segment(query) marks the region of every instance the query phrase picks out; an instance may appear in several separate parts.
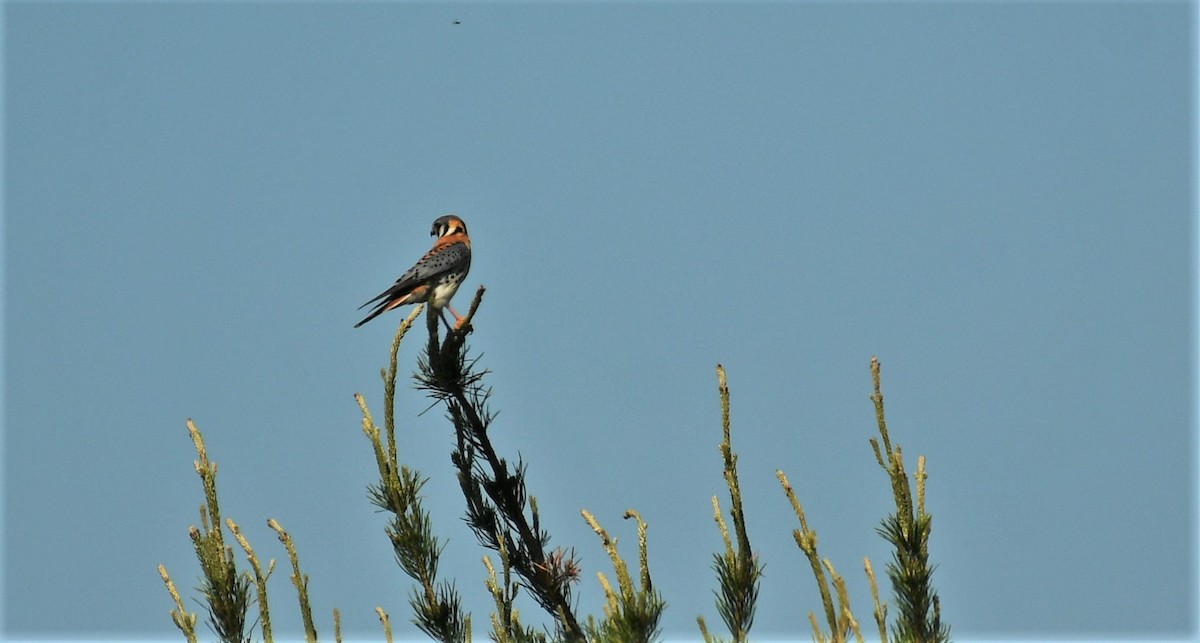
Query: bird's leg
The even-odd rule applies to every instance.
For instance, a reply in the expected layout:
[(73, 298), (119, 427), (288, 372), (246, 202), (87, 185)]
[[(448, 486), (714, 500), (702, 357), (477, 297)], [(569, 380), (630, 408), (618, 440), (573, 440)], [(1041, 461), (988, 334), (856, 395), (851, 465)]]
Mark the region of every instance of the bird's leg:
[(439, 317), (448, 330), (446, 331), (450, 331), (455, 329), (447, 320), (444, 313), (446, 309), (442, 308), (443, 309), (438, 309), (438, 313)]
[(446, 308), (448, 308), (453, 316), (456, 318), (456, 323), (454, 327), (456, 330), (462, 327), (466, 321), (466, 319), (458, 314), (447, 302)]

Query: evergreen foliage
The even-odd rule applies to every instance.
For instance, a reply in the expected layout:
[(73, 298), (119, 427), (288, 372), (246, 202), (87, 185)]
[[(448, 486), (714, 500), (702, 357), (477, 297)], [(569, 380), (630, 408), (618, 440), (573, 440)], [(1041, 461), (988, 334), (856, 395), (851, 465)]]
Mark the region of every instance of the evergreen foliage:
[[(466, 340), (485, 291), (480, 286), (463, 321), (440, 338), (437, 314), (427, 313), (428, 338), (414, 374), (417, 387), (443, 407), (456, 436), (450, 457), (465, 501), (465, 521), (481, 545), (497, 556), (483, 556), (484, 585), (494, 601), (489, 638), (497, 643), (601, 642), (636, 643), (659, 640), (666, 601), (652, 584), (647, 551), (647, 524), (637, 512), (629, 509), (623, 517), (636, 520), (639, 552), (636, 580), (612, 536), (588, 510), (581, 512), (612, 562), (616, 585), (601, 571), (596, 574), (605, 597), (603, 618), (576, 616), (574, 591), (582, 573), (573, 547), (551, 546), (552, 537), (541, 525), (537, 501), (524, 481), (528, 464), (518, 457), (514, 464), (495, 450), (487, 432), (495, 416), (488, 406), (491, 390), (477, 358), (470, 358)], [(471, 621), (453, 581), (437, 578), (443, 543), (436, 536), (420, 491), (428, 479), (398, 458), (394, 405), (400, 343), (422, 311), (418, 305), (399, 327), (391, 345), (388, 367), (381, 370), (384, 392), (384, 425), (378, 427), (362, 394), (354, 395), (362, 414), (362, 430), (371, 444), (380, 478), (366, 492), (371, 503), (391, 516), (384, 530), (400, 569), (415, 582), (408, 599), (413, 623), (433, 640), (449, 643), (471, 642)], [(877, 532), (895, 548), (886, 566), (896, 613), (889, 626), (889, 606), (881, 600), (871, 561), (864, 558), (881, 643), (940, 643), (950, 641), (950, 627), (941, 620), (939, 597), (933, 587), (929, 548), (932, 519), (925, 506), (925, 457), (918, 458), (914, 492), (899, 446), (892, 443), (885, 420), (878, 359), (871, 358), (874, 403), (879, 436), (869, 440), (877, 462), (888, 475), (897, 510), (884, 518)], [(263, 569), (253, 548), (232, 518), (222, 523), (216, 484), (217, 465), (209, 460), (201, 433), (189, 419), (187, 425), (199, 458), (194, 466), (201, 479), (205, 501), (200, 508), (200, 526), (188, 529), (203, 574), (197, 590), (211, 630), (222, 643), (247, 643), (253, 639), (249, 608), (256, 603), (262, 641), (274, 641), (267, 589), (275, 560)], [(713, 556), (717, 610), (734, 643), (749, 641), (764, 566), (752, 548), (748, 534), (731, 435), (729, 387), (723, 366), (716, 366), (723, 435), (718, 447), (729, 497), (728, 521), (717, 496), (712, 496), (713, 513), (724, 547)], [(808, 562), (821, 595), (822, 617), (809, 613), (813, 639), (819, 643), (864, 640), (849, 601), (847, 585), (831, 561), (818, 555), (818, 539), (786, 474), (775, 472), (799, 525), (792, 536)], [(302, 573), (292, 537), (273, 518), (267, 521), (288, 553), (307, 643), (319, 640), (308, 595), (308, 576)], [(165, 567), (158, 569), (174, 604), (169, 615), (189, 643), (196, 643), (198, 615), (188, 612)], [(523, 623), (515, 601), (524, 590), (551, 619), (552, 626), (540, 629)], [(223, 533), (228, 529), (245, 553), (251, 570), (240, 571)], [(375, 607), (387, 642), (393, 641), (390, 616), (380, 607)], [(721, 641), (699, 616), (696, 620), (705, 643)], [(334, 641), (341, 642), (340, 611), (333, 609)]]

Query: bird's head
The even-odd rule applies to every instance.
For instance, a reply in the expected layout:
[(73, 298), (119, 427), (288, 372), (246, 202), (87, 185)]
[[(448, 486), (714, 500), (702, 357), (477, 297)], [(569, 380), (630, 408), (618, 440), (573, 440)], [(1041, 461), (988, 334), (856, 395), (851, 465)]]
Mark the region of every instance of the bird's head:
[(444, 215), (433, 222), (431, 232), (431, 236), (435, 236), (441, 238), (453, 234), (467, 234), (467, 229), (465, 224), (460, 218), (455, 215)]

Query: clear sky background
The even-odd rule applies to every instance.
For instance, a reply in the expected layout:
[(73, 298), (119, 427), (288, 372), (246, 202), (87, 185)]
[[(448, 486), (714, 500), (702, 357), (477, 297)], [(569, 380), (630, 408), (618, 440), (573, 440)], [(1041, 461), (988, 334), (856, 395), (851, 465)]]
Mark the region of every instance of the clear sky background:
[[(579, 613), (601, 614), (596, 573), (612, 567), (578, 510), (590, 509), (633, 556), (637, 532), (620, 514), (636, 507), (649, 523), (651, 573), (668, 602), (663, 627), (669, 638), (697, 638), (696, 615), (718, 627), (710, 556), (721, 547), (709, 499), (724, 494), (715, 363), (727, 365), (750, 537), (765, 566), (755, 637), (809, 639), (808, 612), (821, 609), (815, 584), (790, 534), (796, 522), (773, 472), (787, 471), (828, 556), (846, 575), (863, 629), (872, 630), (864, 555), (882, 571), (889, 550), (874, 529), (892, 505), (887, 480), (871, 454), (870, 356), (881, 357), (892, 433), (911, 460), (927, 455), (936, 585), (957, 638), (1189, 637), (1197, 630), (1193, 163), (1194, 5), (1182, 3), (750, 4), (6, 3), (4, 9), (4, 255), (3, 629), (8, 638), (177, 639), (157, 564), (189, 591), (200, 574), (187, 533), (202, 499), (184, 419), (195, 418), (219, 467), (223, 505), (264, 557), (287, 558), (264, 522), (275, 517), (295, 536), (324, 637), (339, 607), (348, 637), (380, 639), (377, 604), (412, 638), (403, 577), (365, 492), (375, 467), (352, 394), (361, 391), (379, 412), (381, 367), (400, 314), (389, 314), (356, 331), (357, 306), (382, 290), (428, 248), (430, 221), (449, 211), (467, 220), (476, 252), (459, 304), (481, 283), (489, 287), (471, 342), (492, 374), (498, 447), (525, 460), (553, 544), (576, 548), (583, 561)], [(442, 570), (462, 590), (482, 637), (492, 602), (448, 458), (453, 431), (417, 390), (400, 389), (401, 458), (428, 476), (427, 503), (446, 546)], [(299, 637), (295, 598), (282, 567), (272, 581), (275, 627)], [(404, 372), (416, 366), (418, 340), (401, 349)]]

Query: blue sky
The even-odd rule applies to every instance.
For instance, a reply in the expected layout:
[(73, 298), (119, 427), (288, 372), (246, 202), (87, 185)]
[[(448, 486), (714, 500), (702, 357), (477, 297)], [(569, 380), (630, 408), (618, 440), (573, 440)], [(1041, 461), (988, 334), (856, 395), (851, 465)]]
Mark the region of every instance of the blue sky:
[[(694, 638), (697, 614), (717, 625), (710, 557), (721, 545), (709, 499), (722, 493), (715, 363), (727, 366), (750, 538), (766, 566), (755, 635), (808, 640), (807, 613), (821, 606), (773, 471), (787, 472), (831, 561), (846, 574), (860, 619), (871, 620), (862, 556), (882, 569), (889, 551), (873, 530), (889, 508), (888, 483), (871, 456), (870, 356), (881, 357), (891, 430), (910, 458), (927, 455), (936, 585), (957, 638), (1185, 638), (1197, 630), (1194, 217), (1194, 5), (1185, 3), (744, 4), (6, 3), (4, 9), (4, 635), (13, 638), (176, 638), (157, 564), (188, 589), (199, 575), (187, 535), (202, 497), (184, 419), (195, 418), (219, 467), (223, 506), (264, 556), (285, 557), (265, 523), (275, 517), (294, 535), (325, 637), (336, 606), (350, 637), (379, 638), (374, 606), (382, 605), (407, 637), (407, 588), (365, 492), (374, 464), (351, 394), (361, 392), (379, 410), (379, 376), (398, 314), (354, 330), (358, 310), (428, 248), (430, 221), (452, 211), (468, 222), (476, 251), (464, 294), (488, 286), (471, 345), (492, 372), (498, 448), (525, 459), (548, 531), (583, 558), (579, 613), (601, 613), (596, 573), (610, 564), (578, 510), (588, 508), (633, 554), (637, 532), (619, 516), (632, 506), (649, 522), (651, 572), (669, 604), (663, 626), (669, 638)], [(489, 608), (480, 548), (460, 519), (463, 507), (448, 459), (452, 430), (416, 390), (400, 391), (401, 457), (429, 477), (427, 503), (446, 546), (442, 573), (455, 579), (482, 635)], [(285, 572), (273, 579), (275, 628), (301, 633)], [(405, 371), (415, 367), (418, 341), (401, 348)]]

